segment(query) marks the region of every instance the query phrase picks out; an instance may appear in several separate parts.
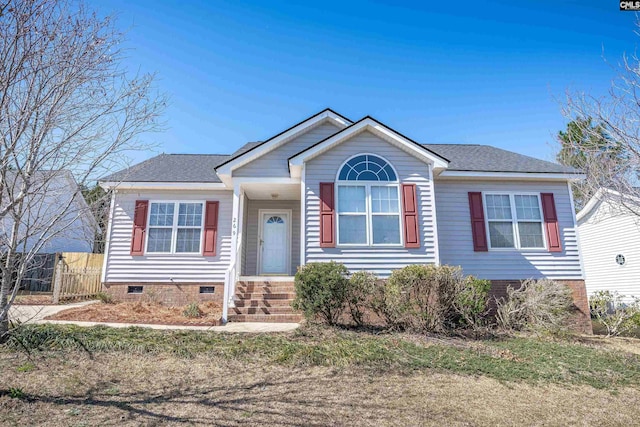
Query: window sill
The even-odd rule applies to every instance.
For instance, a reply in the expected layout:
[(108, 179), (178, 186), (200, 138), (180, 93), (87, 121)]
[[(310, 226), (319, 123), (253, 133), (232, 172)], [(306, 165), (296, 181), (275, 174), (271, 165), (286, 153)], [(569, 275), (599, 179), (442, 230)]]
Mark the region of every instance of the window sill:
[(355, 244), (338, 244), (337, 243), (336, 248), (355, 249), (369, 249), (392, 248), (404, 248), (404, 244), (395, 244), (377, 245)]
[(540, 252), (545, 253), (550, 251), (546, 248), (489, 248), (488, 251), (491, 252)]
[(144, 256), (152, 257), (155, 256), (161, 256), (174, 255), (178, 256), (191, 255), (199, 255), (204, 257), (201, 252), (148, 252), (143, 255)]

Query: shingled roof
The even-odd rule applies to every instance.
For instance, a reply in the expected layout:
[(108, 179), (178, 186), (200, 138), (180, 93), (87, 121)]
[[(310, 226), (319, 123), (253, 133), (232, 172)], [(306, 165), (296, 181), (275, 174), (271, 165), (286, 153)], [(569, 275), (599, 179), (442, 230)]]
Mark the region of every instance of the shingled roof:
[(464, 144), (422, 144), (427, 148), (450, 160), (447, 170), (458, 171), (499, 172), (540, 173), (579, 173), (576, 169), (551, 162), (486, 145)]
[[(99, 180), (103, 182), (187, 182), (216, 183), (221, 182), (214, 170), (217, 166), (257, 146), (261, 142), (249, 142), (230, 155), (210, 154), (161, 154)], [(450, 160), (448, 170), (457, 171), (498, 172), (540, 173), (564, 173), (569, 174), (578, 173), (576, 169), (486, 145), (460, 144), (423, 144), (426, 148), (445, 158)]]
[(103, 182), (184, 182), (217, 183), (221, 182), (215, 171), (215, 167), (228, 159), (230, 155), (208, 154), (167, 154), (163, 153), (133, 166), (100, 179)]

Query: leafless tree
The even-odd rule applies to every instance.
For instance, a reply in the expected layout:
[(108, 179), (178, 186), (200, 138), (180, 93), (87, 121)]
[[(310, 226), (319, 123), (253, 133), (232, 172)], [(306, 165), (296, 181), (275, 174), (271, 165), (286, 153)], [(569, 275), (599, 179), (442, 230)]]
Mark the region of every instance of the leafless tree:
[[(640, 195), (639, 173), (640, 169), (640, 60), (636, 54), (630, 55), (625, 54), (617, 68), (617, 73), (611, 84), (608, 94), (604, 96), (596, 96), (582, 92), (568, 92), (563, 110), (564, 115), (570, 120), (575, 132), (567, 131), (560, 140), (565, 155), (586, 172), (588, 178), (577, 187), (581, 193), (589, 197), (597, 193), (599, 189), (604, 187), (615, 191), (603, 193), (603, 197), (616, 206), (623, 206), (627, 212), (640, 216), (640, 204), (634, 202)], [(636, 35), (640, 35), (640, 21), (636, 21)], [(558, 159), (562, 161), (562, 151)]]
[[(89, 10), (80, 0), (0, 0), (0, 338), (7, 335), (9, 328), (8, 311), (16, 296), (20, 283), (37, 252), (46, 249), (48, 242), (61, 233), (78, 233), (78, 219), (85, 216), (83, 204), (79, 202), (80, 192), (61, 191), (64, 180), (72, 186), (88, 187), (98, 177), (122, 166), (131, 150), (146, 149), (138, 138), (142, 133), (160, 129), (159, 119), (166, 101), (152, 86), (154, 75), (129, 76), (121, 63), (124, 56), (123, 35), (116, 27), (111, 17), (102, 18)], [(69, 176), (75, 178), (75, 183), (68, 180)]]

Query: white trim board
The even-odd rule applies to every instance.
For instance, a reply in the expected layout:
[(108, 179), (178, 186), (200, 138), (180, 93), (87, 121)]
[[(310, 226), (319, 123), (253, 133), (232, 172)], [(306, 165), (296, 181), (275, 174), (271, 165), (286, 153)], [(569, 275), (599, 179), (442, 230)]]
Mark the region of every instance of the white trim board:
[(339, 127), (345, 128), (353, 123), (329, 109), (326, 109), (321, 112), (313, 116), (308, 118), (284, 132), (269, 139), (260, 145), (221, 165), (216, 168), (217, 173), (223, 182), (231, 178), (233, 170), (239, 168), (271, 151), (297, 136), (308, 129), (326, 121), (330, 121)]
[(154, 190), (196, 190), (229, 189), (224, 183), (208, 183), (186, 182), (99, 182), (100, 187), (106, 190), (110, 189), (127, 190), (131, 189)]
[(495, 179), (507, 179), (530, 180), (542, 181), (547, 180), (560, 180), (564, 181), (571, 180), (578, 180), (586, 178), (586, 174), (575, 173), (577, 174), (553, 173), (538, 173), (516, 172), (496, 172), (474, 171), (463, 171), (446, 170), (435, 176), (438, 178), (472, 178)]
[(333, 147), (364, 131), (369, 131), (386, 140), (401, 146), (404, 150), (431, 165), (437, 169), (446, 169), (448, 166), (448, 161), (391, 129), (384, 125), (369, 117), (367, 117), (329, 137), (313, 146), (289, 158), (289, 166), (292, 178), (300, 178), (302, 165), (307, 161), (327, 151)]

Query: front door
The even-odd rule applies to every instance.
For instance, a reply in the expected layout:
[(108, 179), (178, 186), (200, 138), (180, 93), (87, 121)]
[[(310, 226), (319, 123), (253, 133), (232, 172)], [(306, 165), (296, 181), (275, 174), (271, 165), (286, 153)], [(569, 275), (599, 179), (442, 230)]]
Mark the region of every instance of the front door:
[(289, 258), (289, 242), (290, 216), (288, 212), (264, 211), (260, 213), (260, 223), (261, 227), (260, 231), (258, 252), (259, 254), (259, 270), (260, 274), (289, 274), (288, 264)]

